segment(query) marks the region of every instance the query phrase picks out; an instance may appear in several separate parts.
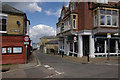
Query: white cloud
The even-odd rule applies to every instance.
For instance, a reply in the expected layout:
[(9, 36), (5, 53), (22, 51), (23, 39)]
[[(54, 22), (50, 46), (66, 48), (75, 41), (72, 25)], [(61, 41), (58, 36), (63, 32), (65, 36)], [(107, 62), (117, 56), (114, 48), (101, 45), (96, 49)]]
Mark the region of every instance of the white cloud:
[[(60, 17), (61, 12), (62, 8), (57, 9), (56, 11), (54, 11), (51, 9), (45, 11), (46, 14), (49, 15), (54, 15), (58, 17)], [(69, 2), (67, 2), (65, 7), (68, 7), (69, 6)]]
[(41, 12), (42, 10), (43, 9), (39, 6), (38, 5), (36, 2), (15, 2), (13, 3), (7, 3), (10, 5), (20, 10), (32, 12), (36, 12), (34, 11)]
[(51, 36), (56, 34), (56, 30), (52, 27), (46, 25), (40, 24), (35, 26), (31, 28), (30, 29), (30, 37), (33, 41), (34, 42), (36, 43), (40, 41), (40, 37), (47, 36)]
[(61, 12), (61, 8), (60, 8), (55, 11), (57, 12), (55, 12), (51, 9), (45, 11), (46, 14), (49, 15), (54, 15), (58, 17), (59, 17)]

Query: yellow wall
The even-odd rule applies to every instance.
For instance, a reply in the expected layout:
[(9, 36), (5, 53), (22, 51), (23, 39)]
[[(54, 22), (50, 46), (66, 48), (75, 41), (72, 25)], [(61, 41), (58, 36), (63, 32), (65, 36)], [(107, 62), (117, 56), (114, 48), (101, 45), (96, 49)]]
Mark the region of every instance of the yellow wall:
[[(14, 15), (8, 14), (7, 19), (7, 34), (22, 34), (23, 36), (24, 32), (23, 29), (24, 31), (24, 16)], [(17, 25), (17, 21), (19, 21), (21, 25), (19, 26)], [(16, 30), (18, 31), (15, 31)]]
[(56, 39), (42, 39), (41, 37), (40, 42), (41, 40), (40, 45), (44, 45), (46, 42), (53, 40), (58, 40)]

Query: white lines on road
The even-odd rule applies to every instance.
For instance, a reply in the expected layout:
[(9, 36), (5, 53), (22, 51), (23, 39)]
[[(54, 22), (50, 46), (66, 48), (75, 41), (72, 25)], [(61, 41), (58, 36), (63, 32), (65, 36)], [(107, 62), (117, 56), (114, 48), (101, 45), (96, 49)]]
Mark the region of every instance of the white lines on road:
[[(51, 78), (58, 75), (64, 74), (64, 72), (58, 72), (56, 69), (55, 72), (56, 74), (45, 77), (46, 78)], [(50, 65), (44, 65), (44, 67), (50, 70), (54, 70), (54, 68), (49, 66)]]
[(44, 65), (45, 68), (49, 68), (51, 66), (48, 65)]
[(47, 69), (52, 70), (55, 69), (51, 67)]

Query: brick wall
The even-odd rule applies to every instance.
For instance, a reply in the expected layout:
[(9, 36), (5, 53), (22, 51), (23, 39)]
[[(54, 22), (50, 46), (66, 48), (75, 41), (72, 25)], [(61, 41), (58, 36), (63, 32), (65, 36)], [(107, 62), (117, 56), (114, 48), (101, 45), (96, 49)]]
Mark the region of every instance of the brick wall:
[[(12, 53), (6, 54), (7, 53), (2, 54), (2, 64), (12, 64), (25, 63), (25, 50), (26, 52), (24, 42), (23, 40), (24, 36), (2, 36), (2, 47), (18, 47), (16, 46), (21, 47), (22, 47), (22, 54), (18, 54), (14, 53), (10, 54)], [(28, 46), (28, 58), (30, 54), (30, 46)]]

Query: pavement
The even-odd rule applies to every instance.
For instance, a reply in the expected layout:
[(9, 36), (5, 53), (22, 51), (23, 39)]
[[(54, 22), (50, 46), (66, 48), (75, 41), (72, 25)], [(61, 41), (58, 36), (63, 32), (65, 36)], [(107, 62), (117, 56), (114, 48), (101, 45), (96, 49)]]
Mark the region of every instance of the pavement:
[[(85, 57), (83, 58), (78, 58), (70, 56), (64, 56), (62, 59), (61, 55), (45, 54), (38, 52), (40, 51), (35, 51), (31, 57), (28, 63), (29, 64), (17, 64), (16, 68), (10, 69), (10, 71), (4, 72), (2, 74), (3, 80), (7, 78), (39, 78), (118, 78), (118, 66), (116, 61), (117, 61), (116, 57), (112, 58), (111, 56), (110, 59), (112, 62), (108, 64), (109, 63), (105, 63), (106, 59), (107, 58), (94, 58), (94, 60), (90, 59), (90, 63), (88, 64), (82, 64), (85, 63), (86, 59)], [(95, 61), (99, 63), (101, 64), (92, 63), (95, 62)], [(96, 61), (97, 59), (101, 62)], [(10, 65), (14, 67), (16, 66), (12, 65)], [(84, 58), (85, 60), (83, 60)], [(116, 62), (113, 62), (114, 61)]]
[[(107, 57), (101, 57), (103, 56), (94, 58), (89, 58), (89, 63), (88, 60), (87, 56), (85, 56), (81, 58), (70, 56), (66, 56), (65, 54), (63, 58), (74, 62), (84, 64), (89, 64), (87, 63), (92, 64), (98, 64), (111, 65), (119, 65), (120, 56), (119, 58), (119, 56), (110, 56), (110, 58), (108, 62)], [(59, 56), (57, 57), (62, 57), (62, 55), (59, 55), (55, 54), (57, 55), (52, 54), (48, 54), (50, 55)]]
[[(29, 56), (28, 63), (27, 64), (5, 64), (5, 65), (2, 65), (2, 68), (3, 70), (6, 70), (5, 72), (11, 72), (11, 71), (20, 70), (20, 69), (28, 69), (29, 68), (37, 67), (40, 66), (41, 64), (40, 64), (40, 61), (38, 60), (38, 57), (36, 56), (36, 51), (35, 51), (30, 55), (30, 57)], [(8, 70), (8, 71), (7, 71)]]

